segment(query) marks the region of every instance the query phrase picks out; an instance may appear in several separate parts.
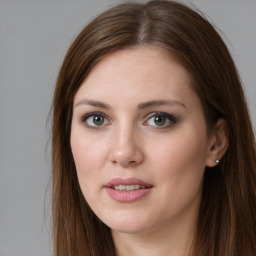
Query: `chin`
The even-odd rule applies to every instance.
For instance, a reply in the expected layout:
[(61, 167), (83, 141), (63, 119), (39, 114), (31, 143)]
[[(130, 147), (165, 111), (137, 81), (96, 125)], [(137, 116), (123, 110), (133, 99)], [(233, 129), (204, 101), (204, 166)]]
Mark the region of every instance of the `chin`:
[(123, 224), (123, 225), (121, 224), (119, 225), (115, 223), (115, 225), (111, 227), (109, 226), (112, 231), (121, 232), (119, 233), (133, 234), (137, 234), (146, 232), (148, 230), (147, 228), (140, 225), (131, 225)]
[(104, 222), (112, 231), (116, 231), (118, 232), (131, 234), (142, 233), (150, 229), (149, 224), (151, 222), (147, 221), (142, 215), (142, 218), (138, 218), (138, 216), (133, 216), (135, 217), (129, 216), (118, 216), (120, 217), (115, 216), (114, 217), (108, 220), (104, 221)]

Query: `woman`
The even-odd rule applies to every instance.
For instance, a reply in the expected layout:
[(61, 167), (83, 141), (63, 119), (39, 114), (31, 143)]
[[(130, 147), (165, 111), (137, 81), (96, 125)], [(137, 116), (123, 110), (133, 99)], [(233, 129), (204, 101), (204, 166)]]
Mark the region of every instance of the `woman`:
[(212, 26), (198, 14), (181, 4), (169, 1), (152, 1), (145, 4), (128, 3), (119, 5), (103, 13), (82, 30), (69, 49), (62, 65), (57, 82), (53, 104), (53, 231), (55, 255), (152, 255), (253, 256), (256, 252), (256, 165), (255, 140), (244, 96), (235, 66), (225, 45)]

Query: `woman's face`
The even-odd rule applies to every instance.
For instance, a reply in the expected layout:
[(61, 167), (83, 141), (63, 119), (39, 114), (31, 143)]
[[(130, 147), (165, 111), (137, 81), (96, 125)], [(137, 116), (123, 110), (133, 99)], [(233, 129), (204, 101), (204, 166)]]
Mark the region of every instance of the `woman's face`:
[(139, 48), (118, 51), (106, 57), (97, 64), (83, 83), (75, 96), (71, 134), (71, 146), (81, 189), (86, 200), (96, 215), (108, 226), (113, 230), (130, 233), (137, 233), (151, 231), (174, 225), (178, 221), (185, 220), (189, 216), (196, 216), (200, 202), (203, 176), (210, 146), (203, 111), (198, 97), (191, 87), (190, 76), (186, 70), (162, 50), (153, 47), (145, 46)]

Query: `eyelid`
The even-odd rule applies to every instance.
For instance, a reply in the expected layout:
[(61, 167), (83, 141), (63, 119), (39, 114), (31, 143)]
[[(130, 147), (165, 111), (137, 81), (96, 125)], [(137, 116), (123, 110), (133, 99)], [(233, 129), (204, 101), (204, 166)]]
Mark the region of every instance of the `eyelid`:
[[(110, 118), (105, 114), (104, 113), (99, 111), (94, 111), (96, 112), (92, 112), (82, 115), (80, 118), (81, 123), (83, 123), (87, 128), (94, 129), (98, 129), (103, 128), (110, 124), (111, 124)], [(161, 126), (158, 126), (156, 125), (152, 127), (162, 128), (162, 129), (170, 127), (173, 124), (177, 122), (177, 118), (171, 114), (164, 112), (156, 111), (158, 112), (152, 112), (148, 114), (144, 117), (147, 119), (143, 122), (143, 125), (153, 126), (146, 123), (153, 117), (158, 116), (162, 116), (164, 117), (172, 123), (172, 124), (165, 125)], [(85, 121), (89, 118), (94, 116), (100, 116), (106, 119), (107, 120), (107, 124), (104, 124), (99, 126), (95, 125), (95, 126), (90, 125)]]
[(82, 122), (87, 121), (85, 120), (92, 116), (98, 115), (101, 116), (106, 117), (106, 115), (104, 113), (97, 111), (93, 112), (90, 112), (86, 114), (83, 114), (80, 118)]
[(148, 118), (146, 119), (156, 116), (164, 116), (173, 121), (177, 121), (176, 117), (174, 115), (164, 112), (158, 111), (156, 112), (152, 112), (148, 114), (145, 118)]
[[(99, 129), (104, 127), (109, 124), (110, 123), (109, 119), (107, 115), (101, 112), (97, 111), (93, 112), (91, 112), (87, 114), (82, 115), (80, 118), (81, 123), (85, 124), (86, 127), (90, 129)], [(96, 126), (96, 125), (94, 126), (88, 125), (86, 122), (88, 118), (92, 117), (94, 116), (100, 116), (106, 119), (108, 123), (108, 124), (107, 124), (100, 126)]]
[[(177, 118), (174, 115), (166, 113), (167, 112), (153, 112), (149, 114), (146, 117), (146, 121), (142, 123), (145, 125), (147, 125), (146, 122), (147, 124), (148, 120), (152, 118), (153, 117), (158, 116), (162, 116), (169, 120), (170, 122), (175, 123), (177, 122)], [(165, 125), (161, 127), (162, 126), (156, 126), (158, 125), (154, 126), (154, 127), (163, 128), (161, 129), (166, 128), (167, 128), (171, 126), (172, 125), (167, 125), (167, 126)]]

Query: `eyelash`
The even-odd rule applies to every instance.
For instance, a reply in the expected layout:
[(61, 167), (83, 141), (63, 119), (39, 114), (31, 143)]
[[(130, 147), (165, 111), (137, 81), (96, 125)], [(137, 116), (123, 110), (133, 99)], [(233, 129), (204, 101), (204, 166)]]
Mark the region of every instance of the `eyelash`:
[[(143, 125), (152, 126), (152, 127), (156, 127), (159, 129), (169, 128), (173, 124), (177, 122), (177, 118), (172, 115), (164, 112), (153, 112), (146, 116), (147, 120), (143, 122)], [(105, 126), (106, 125), (108, 125), (112, 122), (108, 121), (107, 120), (107, 124), (104, 122), (108, 119), (106, 115), (101, 112), (92, 112), (81, 117), (81, 122), (86, 124), (86, 126), (90, 129), (99, 129)], [(104, 119), (103, 122), (105, 123), (98, 125), (89, 125), (88, 123), (88, 119), (92, 117), (99, 117)], [(164, 119), (164, 124), (162, 125), (150, 125), (148, 124), (149, 120), (157, 117), (165, 118)], [(166, 124), (166, 120), (167, 121), (169, 122), (167, 126)], [(94, 120), (91, 121), (94, 122)]]
[[(107, 116), (101, 112), (93, 112), (88, 114), (87, 114), (81, 117), (81, 122), (86, 124), (87, 127), (91, 129), (98, 129), (104, 125), (98, 125), (100, 126), (94, 125), (96, 126), (90, 125), (88, 123), (88, 119), (92, 117), (99, 117), (104, 118), (105, 121), (107, 118)], [(109, 120), (108, 123), (110, 123)]]
[[(147, 120), (142, 124), (147, 125), (149, 124), (145, 124), (152, 118), (161, 117), (161, 118), (165, 118), (165, 121), (163, 125), (152, 125), (153, 127), (157, 127), (159, 129), (169, 128), (173, 124), (177, 122), (176, 116), (175, 118), (173, 115), (163, 112), (155, 112), (153, 113), (152, 113), (147, 116)], [(169, 124), (167, 125), (166, 126), (166, 121), (169, 121)], [(155, 120), (154, 121), (155, 123)]]

